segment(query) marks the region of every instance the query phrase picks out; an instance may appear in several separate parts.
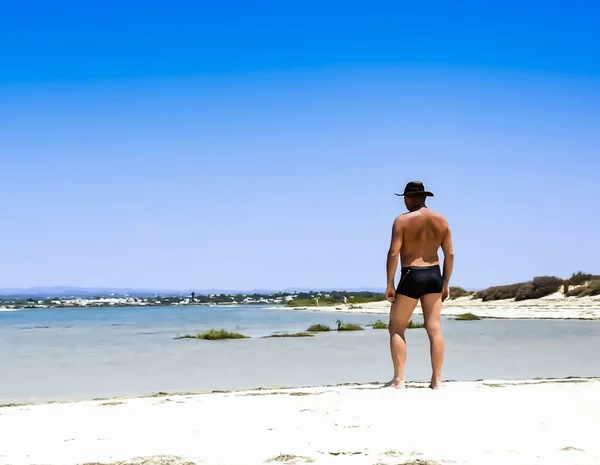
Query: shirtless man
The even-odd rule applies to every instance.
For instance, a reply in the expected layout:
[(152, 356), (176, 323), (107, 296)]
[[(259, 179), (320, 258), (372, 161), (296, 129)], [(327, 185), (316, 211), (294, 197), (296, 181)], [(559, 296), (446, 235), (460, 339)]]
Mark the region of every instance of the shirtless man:
[[(406, 348), (405, 331), (419, 299), (421, 302), (426, 330), (429, 338), (432, 372), (430, 388), (435, 389), (441, 387), (441, 373), (444, 354), (444, 341), (440, 324), (442, 302), (449, 297), (449, 282), (453, 267), (453, 248), (450, 229), (445, 217), (428, 209), (425, 204), (426, 197), (434, 195), (430, 192), (426, 191), (421, 181), (414, 181), (407, 184), (403, 194), (395, 194), (404, 197), (406, 207), (408, 212), (397, 217), (394, 221), (391, 242), (387, 258), (387, 282), (386, 299), (392, 303), (389, 323), (390, 347), (394, 371), (393, 379), (385, 386), (399, 388), (404, 388), (404, 370), (406, 358)], [(401, 276), (397, 289), (394, 284), (399, 256), (401, 260)], [(441, 246), (444, 254), (443, 275), (440, 271), (438, 251)]]

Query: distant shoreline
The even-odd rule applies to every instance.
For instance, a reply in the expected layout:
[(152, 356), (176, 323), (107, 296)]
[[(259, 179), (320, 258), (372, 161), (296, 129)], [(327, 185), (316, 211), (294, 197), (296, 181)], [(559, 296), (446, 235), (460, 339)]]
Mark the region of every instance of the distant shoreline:
[[(256, 306), (289, 310), (320, 311), (331, 312), (388, 313), (390, 305), (382, 292), (364, 291), (334, 291), (282, 292), (263, 294), (199, 294), (192, 292), (188, 295), (157, 295), (149, 296), (117, 295), (86, 297), (46, 297), (24, 296), (14, 297), (0, 296), (0, 312), (32, 309), (107, 308), (167, 306), (196, 306), (219, 307)], [(530, 281), (491, 287), (477, 292), (469, 291), (455, 286), (450, 288), (450, 299), (444, 303), (443, 314), (450, 315), (471, 312), (483, 318), (546, 318), (569, 319), (600, 319), (600, 275), (577, 272), (567, 279), (550, 276), (535, 277)], [(421, 313), (418, 306), (416, 313)]]

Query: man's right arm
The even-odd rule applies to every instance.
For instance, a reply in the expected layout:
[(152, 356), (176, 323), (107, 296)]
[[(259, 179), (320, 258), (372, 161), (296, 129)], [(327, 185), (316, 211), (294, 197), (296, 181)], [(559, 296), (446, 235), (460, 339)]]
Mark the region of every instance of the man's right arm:
[(442, 299), (445, 300), (449, 297), (449, 286), (450, 278), (452, 274), (454, 262), (454, 252), (451, 231), (448, 225), (446, 233), (442, 241), (441, 247), (444, 255), (443, 274), (443, 288)]

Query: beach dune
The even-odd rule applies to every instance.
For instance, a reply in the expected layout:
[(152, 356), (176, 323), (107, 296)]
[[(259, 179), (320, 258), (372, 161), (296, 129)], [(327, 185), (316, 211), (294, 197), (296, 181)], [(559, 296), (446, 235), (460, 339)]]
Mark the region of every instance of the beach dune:
[(600, 442), (596, 439), (600, 428), (600, 379), (568, 379), (560, 380), (449, 382), (439, 391), (428, 390), (424, 384), (410, 384), (407, 390), (390, 390), (371, 385), (261, 390), (193, 395), (162, 395), (153, 397), (100, 401), (18, 406), (0, 408), (0, 464), (22, 465), (26, 464), (69, 465), (89, 463), (192, 464), (237, 465), (301, 463), (358, 465), (411, 464), (583, 465), (600, 463)]
[[(451, 317), (464, 313), (473, 313), (483, 318), (520, 319), (600, 319), (600, 296), (576, 298), (567, 298), (562, 295), (554, 295), (544, 298), (521, 301), (510, 299), (484, 302), (480, 299), (474, 299), (467, 297), (463, 297), (443, 302), (442, 315)], [(332, 306), (282, 307), (272, 307), (278, 309), (286, 309), (296, 311), (313, 311), (355, 313), (389, 314), (391, 304), (387, 300), (356, 305), (348, 305), (340, 304)], [(419, 302), (414, 312), (418, 315), (422, 314), (422, 309)]]

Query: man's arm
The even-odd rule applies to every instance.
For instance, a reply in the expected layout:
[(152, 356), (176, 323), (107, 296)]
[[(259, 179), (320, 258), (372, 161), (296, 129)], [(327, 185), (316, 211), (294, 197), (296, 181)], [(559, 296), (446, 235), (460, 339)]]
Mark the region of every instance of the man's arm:
[(387, 288), (394, 288), (394, 281), (399, 259), (402, 243), (402, 236), (403, 234), (401, 226), (401, 219), (397, 217), (393, 224), (391, 242), (387, 257), (386, 269), (387, 273)]
[(452, 274), (454, 262), (454, 251), (453, 247), (451, 231), (449, 226), (444, 237), (441, 245), (444, 256), (443, 273), (443, 281), (444, 285), (443, 296), (444, 301), (449, 295), (449, 286), (450, 278)]

